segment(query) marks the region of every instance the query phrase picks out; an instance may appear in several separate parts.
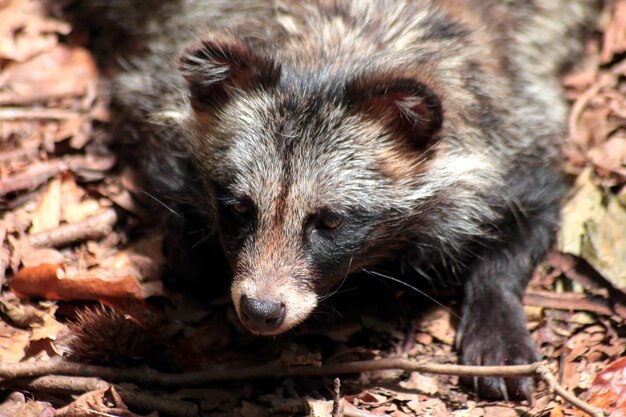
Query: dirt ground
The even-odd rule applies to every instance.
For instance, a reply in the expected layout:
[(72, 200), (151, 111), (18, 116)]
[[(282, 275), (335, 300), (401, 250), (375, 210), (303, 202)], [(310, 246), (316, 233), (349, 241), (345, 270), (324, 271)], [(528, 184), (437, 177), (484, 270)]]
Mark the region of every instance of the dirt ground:
[[(163, 231), (150, 215), (150, 205), (128, 166), (112, 150), (111, 123), (105, 87), (87, 45), (87, 34), (74, 32), (68, 23), (49, 16), (37, 0), (0, 0), (0, 417), (181, 415), (254, 417), (275, 416), (486, 416), (583, 416), (581, 409), (562, 399), (540, 382), (532, 403), (484, 402), (459, 384), (459, 377), (388, 369), (349, 374), (329, 372), (320, 376), (289, 376), (281, 373), (286, 366), (314, 366), (397, 357), (442, 364), (456, 363), (454, 340), (457, 315), (453, 294), (445, 289), (424, 288), (419, 292), (378, 276), (351, 277), (305, 326), (288, 335), (262, 340), (242, 330), (231, 307), (224, 280), (214, 276), (208, 292), (195, 296), (164, 288), (161, 278), (166, 266), (162, 253)], [(599, 33), (588, 42), (585, 60), (563, 80), (565, 94), (572, 106), (563, 163), (572, 185), (563, 213), (558, 243), (535, 274), (525, 299), (530, 331), (561, 385), (579, 398), (606, 411), (612, 417), (626, 417), (626, 73), (626, 0), (617, 0), (606, 4)], [(58, 360), (63, 356), (86, 365), (66, 366)]]

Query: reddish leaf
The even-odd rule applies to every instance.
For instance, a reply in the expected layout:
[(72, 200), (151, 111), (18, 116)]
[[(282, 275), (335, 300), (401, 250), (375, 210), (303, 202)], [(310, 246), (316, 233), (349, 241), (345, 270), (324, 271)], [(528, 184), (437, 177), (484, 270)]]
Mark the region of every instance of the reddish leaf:
[(10, 288), (18, 295), (26, 297), (40, 297), (61, 300), (97, 300), (110, 305), (122, 308), (129, 305), (143, 304), (143, 299), (141, 295), (141, 287), (138, 281), (130, 275), (116, 276), (108, 274), (104, 271), (89, 271), (85, 273), (71, 276), (67, 276), (64, 269), (58, 265), (48, 264), (44, 264), (34, 267), (26, 267), (16, 273), (11, 279), (9, 283)]
[(596, 375), (593, 384), (589, 390), (590, 398), (589, 403), (607, 410), (611, 410), (611, 417), (626, 417), (626, 357), (623, 357), (610, 364), (603, 370)]

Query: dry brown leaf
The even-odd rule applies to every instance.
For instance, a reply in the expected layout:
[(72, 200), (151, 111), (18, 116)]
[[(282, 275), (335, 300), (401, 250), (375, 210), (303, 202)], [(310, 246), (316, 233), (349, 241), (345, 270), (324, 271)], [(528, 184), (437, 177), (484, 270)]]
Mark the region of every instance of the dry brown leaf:
[(162, 242), (157, 230), (155, 230), (146, 237), (137, 241), (127, 248), (116, 252), (113, 257), (106, 259), (101, 262), (101, 267), (127, 273), (132, 275), (141, 282), (159, 279), (163, 267), (166, 261), (162, 251)]
[(77, 135), (80, 131), (82, 124), (86, 122), (86, 117), (78, 113), (74, 115), (70, 116), (63, 120), (60, 119), (58, 129), (54, 133), (53, 138), (52, 138), (54, 142), (59, 142)]
[(37, 208), (33, 214), (31, 226), (29, 232), (33, 234), (56, 228), (60, 225), (61, 219), (62, 197), (61, 179), (57, 177), (50, 181), (46, 190), (43, 195)]
[(410, 377), (406, 380), (399, 383), (400, 386), (406, 389), (412, 390), (428, 395), (433, 395), (439, 392), (439, 382), (437, 378), (438, 377), (426, 375), (418, 372), (411, 372)]
[(608, 63), (613, 59), (614, 55), (626, 51), (626, 1), (620, 0), (615, 3), (612, 18), (604, 34), (604, 40), (600, 59), (602, 63)]
[[(139, 415), (131, 412), (113, 386), (109, 386), (108, 388), (92, 391), (82, 395), (72, 403), (67, 406), (57, 410), (56, 417), (94, 417), (95, 415), (104, 416), (129, 417), (142, 417)], [(155, 417), (155, 412), (149, 415)]]
[(31, 341), (36, 340), (49, 339), (50, 341), (54, 341), (58, 340), (59, 335), (67, 329), (67, 325), (60, 323), (54, 316), (53, 311), (51, 314), (47, 314), (43, 316), (43, 323), (36, 325), (32, 326), (32, 332)]
[(607, 106), (602, 106), (597, 108), (588, 108), (582, 113), (578, 122), (576, 133), (571, 142), (586, 148), (602, 143), (606, 139), (607, 135), (615, 129), (614, 125), (608, 122), (608, 118), (611, 110)]
[(41, 327), (45, 321), (47, 316), (54, 316), (57, 306), (50, 302), (42, 302), (35, 304), (27, 300), (21, 299), (11, 292), (5, 292), (0, 299), (0, 311), (7, 317), (9, 322), (21, 328), (32, 328)]
[(609, 196), (608, 206), (604, 215), (598, 219), (591, 219), (585, 224), (586, 236), (582, 249), (582, 256), (591, 264), (608, 280), (617, 288), (626, 290), (626, 208), (620, 205), (615, 197)]
[(105, 270), (91, 270), (81, 274), (68, 276), (61, 266), (49, 264), (43, 264), (36, 267), (23, 268), (10, 279), (9, 286), (17, 295), (28, 297), (40, 297), (59, 300), (96, 300), (120, 308), (130, 305), (142, 305), (143, 301), (140, 283), (130, 275), (116, 276)]
[(558, 237), (558, 247), (561, 252), (573, 254), (579, 256), (582, 252), (583, 239), (586, 234), (586, 223), (591, 219), (598, 219), (605, 215), (606, 210), (602, 204), (603, 198), (602, 192), (591, 182), (592, 174), (592, 170), (588, 168), (576, 179), (575, 192), (563, 207), (561, 215), (562, 219)]
[(595, 164), (598, 167), (618, 174), (622, 176), (626, 179), (626, 138), (622, 135), (613, 135), (610, 139), (591, 149), (587, 154), (591, 162)]
[(431, 336), (440, 341), (449, 345), (454, 345), (455, 331), (451, 323), (451, 319), (450, 312), (440, 307), (435, 307), (423, 316), (420, 325), (420, 330), (431, 335)]
[[(424, 410), (424, 416), (441, 417), (448, 417), (449, 413), (445, 404), (441, 399), (437, 398), (429, 398), (422, 401), (422, 406)], [(506, 415), (499, 415), (496, 417), (506, 417)]]
[(24, 241), (21, 250), (21, 262), (24, 267), (34, 267), (43, 264), (62, 264), (65, 262), (65, 258), (62, 253), (55, 249), (51, 248), (33, 248), (26, 244), (28, 243)]
[(57, 34), (68, 34), (72, 28), (66, 23), (44, 16), (42, 3), (28, 0), (8, 0), (6, 4), (0, 5), (0, 48), (0, 58), (17, 61), (24, 61), (55, 46), (58, 42)]
[(610, 417), (626, 417), (626, 357), (623, 357), (610, 364), (603, 370), (597, 374), (589, 391), (589, 403), (610, 411)]
[(564, 76), (562, 80), (562, 84), (567, 88), (576, 90), (579, 92), (586, 90), (594, 82), (596, 75), (596, 68), (585, 68), (580, 70)]
[(11, 416), (13, 417), (51, 417), (55, 415), (55, 410), (50, 403), (29, 400)]
[(557, 404), (550, 412), (550, 413), (549, 417), (564, 417), (563, 411), (561, 405)]
[(0, 416), (16, 416), (19, 410), (26, 405), (26, 399), (23, 393), (19, 392), (13, 392), (7, 396), (0, 406)]
[(0, 321), (0, 362), (8, 362), (15, 363), (21, 361), (25, 355), (25, 350), (29, 343), (30, 339), (30, 332), (10, 326), (2, 321)]
[(77, 47), (70, 47), (62, 45), (58, 45), (53, 48), (24, 63), (10, 63), (0, 75), (0, 104), (21, 104), (37, 102), (59, 97), (72, 97), (84, 95), (87, 91), (97, 80), (97, 67), (91, 55), (84, 49)]
[(328, 401), (308, 398), (306, 400), (310, 410), (309, 413), (310, 413), (308, 417), (324, 417), (332, 415), (333, 405), (333, 401)]
[(100, 203), (95, 199), (85, 198), (86, 194), (84, 190), (77, 185), (73, 175), (65, 175), (62, 182), (62, 219), (68, 223), (76, 223), (82, 221), (98, 212), (102, 207)]
[(355, 395), (346, 395), (345, 398), (349, 403), (356, 405), (365, 404), (369, 406), (376, 406), (381, 405), (393, 400), (386, 396), (366, 390), (359, 393)]

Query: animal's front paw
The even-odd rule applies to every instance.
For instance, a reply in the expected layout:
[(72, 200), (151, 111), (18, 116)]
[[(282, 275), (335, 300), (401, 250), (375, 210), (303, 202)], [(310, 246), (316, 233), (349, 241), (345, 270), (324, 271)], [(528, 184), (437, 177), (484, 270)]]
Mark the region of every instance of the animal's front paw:
[[(508, 320), (500, 318), (491, 322), (475, 323), (462, 331), (462, 338), (460, 342), (460, 357), (462, 364), (469, 365), (497, 366), (502, 365), (521, 365), (535, 362), (540, 358), (523, 323), (504, 323)], [(463, 383), (473, 387), (481, 397), (489, 399), (522, 399), (531, 400), (531, 396), (535, 389), (535, 384), (533, 378), (529, 377), (505, 378), (497, 377), (462, 378)]]

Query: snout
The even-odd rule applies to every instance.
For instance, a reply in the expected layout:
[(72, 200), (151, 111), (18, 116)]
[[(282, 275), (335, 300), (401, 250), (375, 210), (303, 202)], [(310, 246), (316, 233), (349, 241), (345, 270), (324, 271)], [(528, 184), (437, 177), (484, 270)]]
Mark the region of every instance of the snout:
[(243, 294), (240, 301), (240, 317), (243, 324), (253, 333), (266, 334), (275, 332), (284, 322), (286, 315), (286, 306), (284, 302), (267, 299), (262, 299), (250, 298)]
[(313, 289), (305, 286), (298, 286), (296, 280), (287, 278), (270, 280), (258, 275), (241, 275), (235, 277), (231, 290), (232, 301), (241, 323), (252, 333), (265, 336), (278, 335), (296, 326), (305, 320), (313, 311), (317, 304), (317, 296)]

